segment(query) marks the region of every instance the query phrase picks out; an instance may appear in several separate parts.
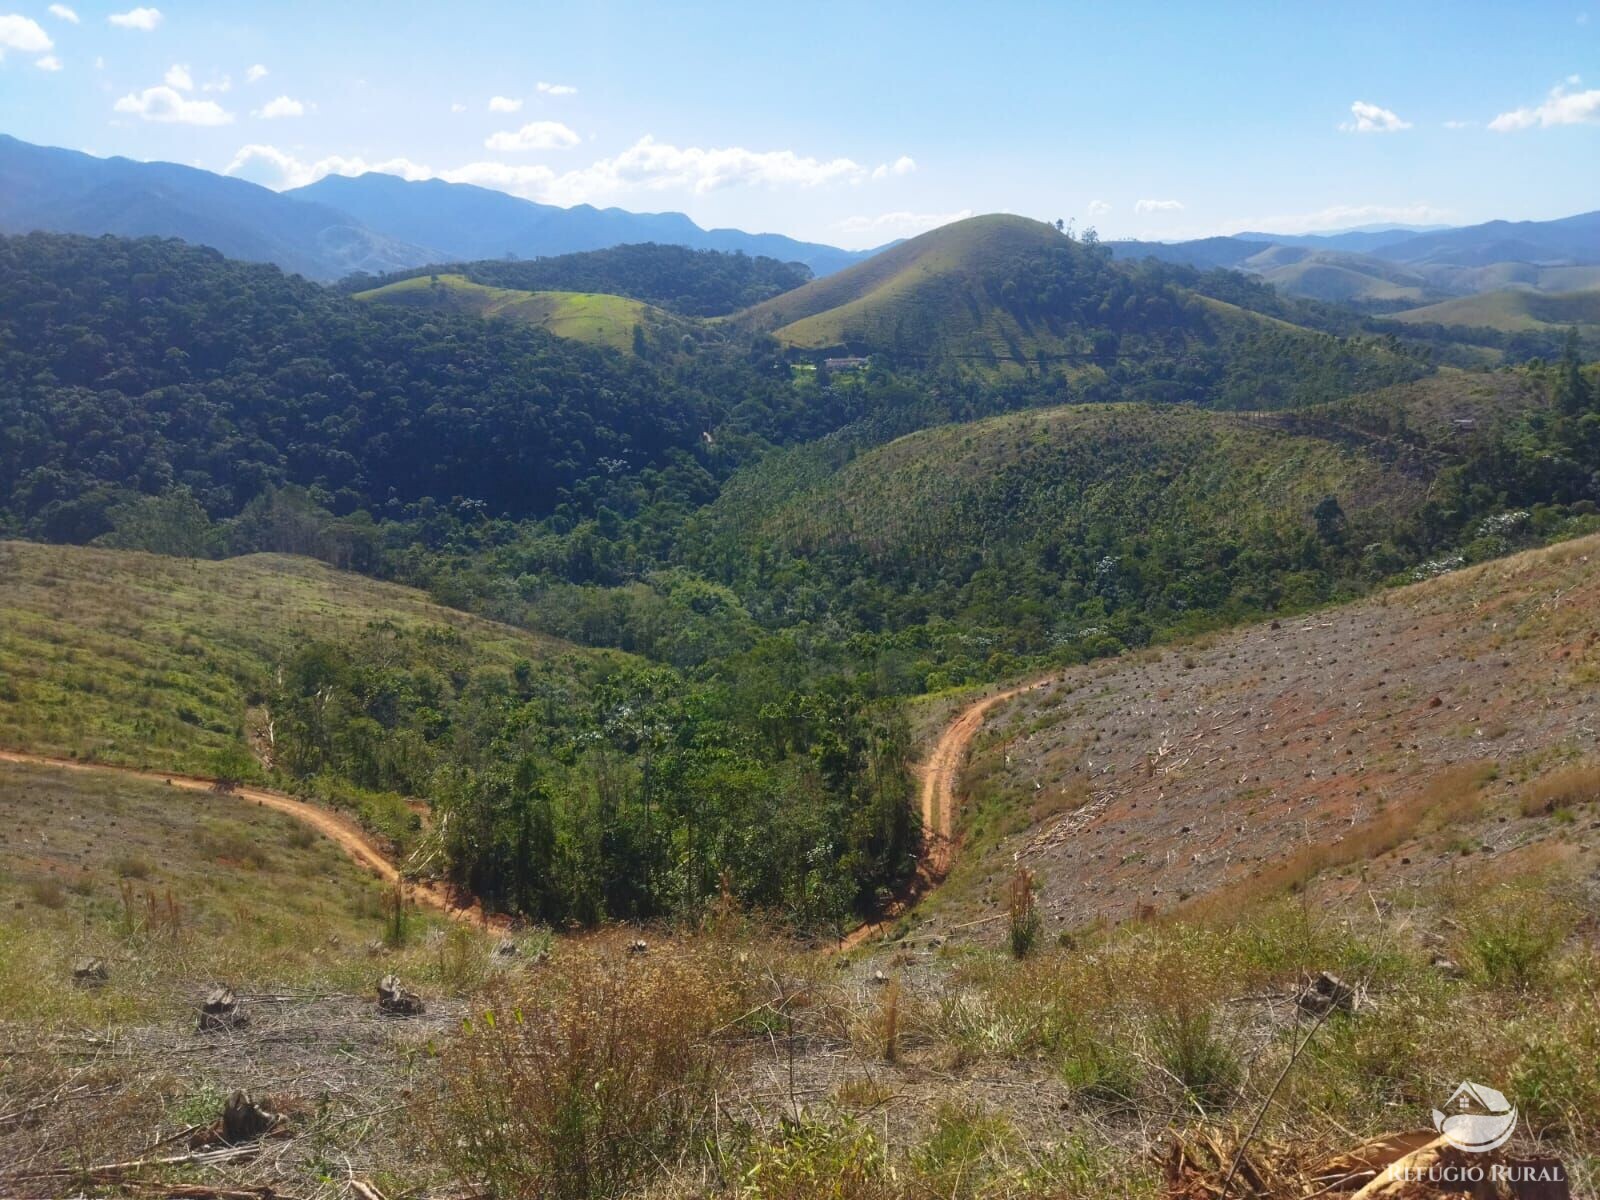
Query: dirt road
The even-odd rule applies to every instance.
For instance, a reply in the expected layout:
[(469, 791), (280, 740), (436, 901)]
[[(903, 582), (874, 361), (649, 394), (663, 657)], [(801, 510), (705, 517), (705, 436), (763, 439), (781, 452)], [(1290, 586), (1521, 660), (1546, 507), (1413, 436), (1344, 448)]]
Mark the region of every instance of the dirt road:
[[(847, 949), (873, 936), (939, 882), (949, 870), (953, 853), (957, 785), (968, 749), (993, 707), (1049, 682), (1054, 676), (1039, 679), (986, 696), (961, 709), (941, 732), (921, 772), (921, 805), (925, 852), (914, 881), (880, 918), (846, 934), (839, 948)], [(400, 880), (398, 868), (364, 831), (343, 815), (278, 791), (243, 785), (224, 795), (213, 793), (215, 780), (27, 753), (0, 750), (0, 762), (137, 778), (193, 792), (216, 794), (219, 801), (244, 800), (289, 815), (334, 842), (354, 861), (390, 883)], [(405, 891), (412, 900), (463, 921), (484, 924), (484, 915), (477, 905), (463, 905), (443, 887), (411, 882)]]
[[(281, 792), (243, 785), (227, 793), (214, 793), (214, 780), (112, 765), (0, 750), (0, 762), (132, 777), (189, 791), (213, 794), (220, 804), (242, 799), (287, 814), (334, 842), (356, 863), (367, 868), (390, 884), (401, 879), (397, 867), (363, 830), (347, 818), (332, 811)], [(409, 882), (404, 886), (407, 898), (461, 920), (482, 923), (484, 917), (478, 906), (460, 906), (446, 889), (434, 885)]]
[(942, 730), (919, 773), (921, 778), (920, 800), (925, 851), (914, 879), (878, 918), (854, 929), (843, 937), (837, 949), (848, 950), (878, 935), (944, 878), (953, 860), (957, 789), (968, 751), (989, 713), (998, 705), (1054, 681), (1055, 674), (1024, 683), (981, 698), (961, 709)]
[(1050, 676), (1010, 688), (978, 700), (961, 710), (941, 732), (922, 771), (921, 808), (926, 850), (926, 869), (936, 882), (948, 872), (952, 854), (957, 785), (971, 742), (981, 729), (988, 713), (996, 706), (1019, 695), (1043, 686), (1055, 678)]

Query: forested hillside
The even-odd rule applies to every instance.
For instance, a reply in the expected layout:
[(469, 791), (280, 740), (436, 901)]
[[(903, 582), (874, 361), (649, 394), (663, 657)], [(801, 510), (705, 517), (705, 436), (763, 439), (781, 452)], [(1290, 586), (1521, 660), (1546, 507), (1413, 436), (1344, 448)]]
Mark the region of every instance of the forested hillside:
[(714, 317), (750, 307), (800, 286), (811, 280), (811, 271), (800, 263), (784, 263), (770, 258), (652, 243), (644, 243), (530, 260), (494, 259), (399, 272), (376, 279), (354, 277), (343, 282), (343, 290), (360, 291), (423, 275), (458, 274), (477, 284), (520, 291), (555, 291), (610, 294), (634, 299), (690, 317)]
[[(906, 874), (914, 841), (903, 721), (840, 680), (820, 687), (782, 660), (750, 661), (722, 681), (701, 682), (624, 655), (588, 650), (444, 608), (409, 589), (343, 575), (306, 559), (259, 555), (214, 563), (105, 550), (0, 542), (0, 746), (236, 780), (267, 780), (351, 809), (404, 855), (416, 850), (495, 909), (553, 922), (691, 914), (720, 894), (802, 926), (832, 928)], [(426, 827), (405, 798), (431, 801)]]
[[(274, 488), (297, 485), (335, 515), (400, 516), (439, 509), (517, 518), (592, 509), (624, 483), (667, 489), (693, 504), (714, 495), (715, 476), (736, 464), (751, 438), (780, 440), (828, 431), (846, 414), (795, 408), (784, 377), (744, 359), (690, 360), (668, 372), (510, 323), (355, 302), (270, 267), (241, 264), (181, 243), (37, 236), (0, 241), (0, 528), (53, 540), (86, 541), (113, 528), (112, 509), (133, 498), (184, 489), (211, 518), (233, 516)], [(739, 428), (712, 438), (735, 413)]]
[(1429, 368), (1392, 339), (1350, 339), (1318, 334), (1276, 317), (1293, 317), (1293, 305), (1263, 297), (1268, 316), (1233, 301), (1254, 298), (1246, 285), (1228, 289), (1214, 279), (1210, 292), (1191, 290), (1200, 278), (1160, 264), (1118, 265), (1107, 247), (1091, 239), (1079, 241), (1044, 223), (1008, 216), (984, 216), (961, 221), (909, 240), (862, 263), (779, 296), (738, 315), (739, 322), (800, 350), (879, 351), (898, 364), (987, 375), (1044, 375), (1088, 399), (1137, 399), (1243, 408), (1290, 407), (1414, 378)]
[[(1436, 372), (1398, 342), (1309, 331), (1297, 319), (1340, 331), (1351, 315), (1286, 299), (1237, 274), (1155, 264), (1129, 269), (1047, 225), (998, 217), (900, 247), (860, 268), (789, 291), (733, 321), (713, 323), (701, 339), (629, 338), (603, 309), (541, 309), (546, 322), (589, 320), (598, 347), (466, 310), (371, 303), (178, 243), (37, 236), (0, 243), (0, 533), (206, 557), (263, 551), (301, 553), (424, 588), (444, 603), (589, 644), (617, 647), (708, 679), (739, 680), (754, 664), (784, 661), (798, 687), (848, 686), (877, 697), (1003, 674), (1026, 661), (1090, 656), (1187, 628), (1338, 599), (1475, 545), (1473, 555), (1558, 534), (1596, 496), (1596, 394), (1574, 340), (1560, 363), (1502, 377)], [(980, 313), (1035, 313), (1036, 327), (1103, 344), (1105, 359), (991, 374), (882, 354), (861, 370), (802, 369), (771, 336), (747, 328), (762, 312), (791, 322), (900, 310), (954, 329), (981, 299)], [(739, 281), (782, 279), (770, 264), (648, 249), (583, 259), (585, 271), (685, 270), (677, 295), (723, 295)], [(1486, 378), (1519, 379), (1512, 399), (1479, 412), (1465, 398)], [(1520, 507), (1509, 539), (1478, 539), (1475, 524)], [(467, 280), (452, 291), (501, 298), (508, 294)], [(944, 251), (1010, 245), (999, 259)], [(431, 294), (431, 276), (389, 286)], [(1425, 396), (1431, 434), (1410, 419)]]

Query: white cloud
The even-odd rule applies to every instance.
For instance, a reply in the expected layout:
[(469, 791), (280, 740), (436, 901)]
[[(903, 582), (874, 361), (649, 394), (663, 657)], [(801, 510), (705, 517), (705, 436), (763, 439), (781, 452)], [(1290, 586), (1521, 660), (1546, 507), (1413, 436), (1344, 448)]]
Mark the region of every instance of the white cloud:
[(895, 211), (872, 216), (854, 216), (835, 223), (833, 227), (844, 234), (855, 236), (871, 234), (877, 242), (898, 237), (910, 236), (972, 216), (969, 208), (949, 213), (922, 213), (907, 211)]
[(496, 132), (485, 140), (485, 147), (491, 150), (506, 152), (544, 151), (570, 148), (582, 141), (577, 133), (560, 122), (539, 121), (526, 124), (518, 130)]
[(1459, 120), (1454, 119), (1443, 122), (1444, 128), (1452, 130), (1458, 130), (1476, 127), (1477, 122), (1468, 120)]
[(858, 182), (867, 177), (866, 169), (849, 158), (819, 159), (789, 150), (752, 151), (739, 147), (711, 148), (673, 146), (645, 136), (619, 154), (553, 179), (547, 197), (559, 203), (569, 204), (626, 192), (678, 189), (704, 194), (734, 186), (798, 187), (807, 188), (833, 183)]
[(1600, 89), (1575, 90), (1581, 79), (1574, 75), (1553, 89), (1544, 102), (1536, 106), (1521, 108), (1501, 113), (1488, 123), (1488, 128), (1497, 132), (1512, 132), (1538, 127), (1542, 128), (1600, 122)]
[(488, 111), (498, 113), (513, 113), (519, 111), (523, 106), (523, 100), (519, 98), (512, 98), (498, 95), (491, 98), (488, 103)]
[(234, 117), (213, 101), (187, 98), (173, 88), (166, 86), (156, 86), (123, 97), (115, 102), (114, 111), (135, 115), (146, 121), (161, 123), (176, 123), (203, 126), (216, 126), (231, 123)]
[(108, 20), (113, 26), (147, 32), (154, 31), (164, 18), (158, 9), (147, 7), (137, 7), (123, 13), (115, 13), (108, 16)]
[(1106, 215), (1112, 211), (1112, 205), (1108, 202), (1101, 199), (1097, 199), (1090, 201), (1087, 207), (1087, 215), (1090, 217), (1097, 217)]
[(1371, 103), (1357, 100), (1350, 107), (1354, 121), (1342, 123), (1339, 127), (1342, 131), (1358, 133), (1392, 133), (1411, 128), (1411, 123), (1402, 119), (1394, 112)]
[[(846, 158), (822, 160), (786, 150), (758, 152), (737, 148), (678, 147), (645, 137), (620, 154), (560, 173), (545, 165), (483, 160), (440, 171), (401, 157), (380, 162), (335, 155), (308, 163), (276, 147), (257, 143), (242, 147), (226, 171), (247, 176), (274, 187), (296, 187), (329, 174), (355, 175), (371, 170), (396, 174), (408, 179), (438, 178), (501, 190), (523, 198), (565, 205), (601, 200), (628, 192), (651, 192), (675, 189), (701, 194), (736, 186), (794, 187), (807, 188), (836, 183), (857, 183), (869, 177), (865, 168)], [(934, 216), (933, 221), (955, 218)]]
[(246, 79), (248, 83), (255, 83), (266, 77), (269, 73), (268, 69), (263, 65), (258, 63), (249, 67), (246, 72)]
[(170, 87), (184, 91), (194, 90), (193, 80), (187, 65), (173, 64), (164, 75), (164, 82)]
[(59, 19), (74, 24), (80, 24), (80, 19), (75, 10), (63, 4), (56, 3), (49, 6), (47, 11)]
[(0, 57), (10, 50), (31, 54), (40, 54), (53, 50), (53, 42), (44, 29), (30, 18), (14, 15), (0, 15)]
[(1231, 224), (1228, 228), (1289, 234), (1305, 233), (1377, 224), (1426, 225), (1447, 223), (1455, 217), (1453, 211), (1423, 202), (1401, 205), (1366, 204), (1362, 205), (1334, 205), (1312, 212), (1248, 218)]
[(1184, 210), (1184, 205), (1180, 201), (1169, 199), (1139, 199), (1133, 208), (1136, 214), (1144, 215), (1158, 213), (1180, 212)]
[(36, 60), (35, 65), (40, 69), (49, 72), (54, 72), (62, 70), (62, 62), (54, 55), (46, 55)]
[(457, 102), (451, 104), (450, 109), (451, 113), (456, 114), (464, 113), (468, 107), (465, 104)]
[(917, 164), (910, 156), (902, 155), (891, 164), (881, 164), (872, 171), (871, 177), (875, 180), (882, 180), (892, 176), (899, 177), (907, 175), (917, 170)]
[(567, 96), (576, 94), (578, 89), (572, 86), (539, 81), (536, 85), (536, 89), (539, 93), (554, 96)]
[(271, 187), (288, 188), (304, 186), (328, 175), (356, 176), (370, 172), (392, 174), (413, 181), (435, 177), (430, 169), (402, 157), (374, 162), (359, 157), (329, 156), (312, 163), (306, 163), (272, 145), (248, 144), (238, 150), (223, 173), (254, 179)]
[(233, 85), (231, 76), (223, 75), (204, 84), (201, 91), (211, 93), (225, 93), (231, 90)]
[(301, 102), (286, 95), (280, 95), (252, 114), (262, 119), (271, 119), (292, 118), (304, 116), (307, 110), (306, 105)]

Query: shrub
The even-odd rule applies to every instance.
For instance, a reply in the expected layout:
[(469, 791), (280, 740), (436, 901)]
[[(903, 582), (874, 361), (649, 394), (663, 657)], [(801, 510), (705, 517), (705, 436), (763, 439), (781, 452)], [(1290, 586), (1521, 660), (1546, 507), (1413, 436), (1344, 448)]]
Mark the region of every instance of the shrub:
[(932, 1133), (912, 1152), (911, 1161), (932, 1195), (953, 1198), (978, 1194), (987, 1175), (997, 1159), (1014, 1139), (1013, 1131), (1003, 1118), (986, 1113), (979, 1107), (962, 1107), (946, 1103), (938, 1108)]
[(1010, 881), (1008, 895), (1009, 938), (1012, 955), (1019, 960), (1026, 958), (1034, 948), (1040, 933), (1042, 923), (1037, 908), (1033, 873), (1028, 868), (1019, 866)]
[(727, 1054), (711, 1036), (728, 1009), (727, 990), (694, 961), (655, 954), (639, 958), (610, 958), (575, 948), (539, 976), (536, 991), (507, 996), (466, 1026), (441, 1053), (442, 1090), (423, 1115), (437, 1154), (462, 1178), (474, 1181), (493, 1195), (573, 1200), (617, 1195), (661, 1163), (680, 1157), (710, 1122), (715, 1092), (727, 1073)]
[(1219, 1028), (1212, 1010), (1183, 999), (1167, 1011), (1157, 1013), (1151, 1023), (1151, 1037), (1161, 1067), (1181, 1085), (1197, 1106), (1206, 1111), (1224, 1108), (1233, 1100), (1242, 1074), (1239, 1058)]
[(882, 1143), (860, 1123), (849, 1117), (834, 1125), (808, 1118), (785, 1119), (773, 1139), (755, 1143), (749, 1150), (741, 1179), (741, 1195), (747, 1200), (890, 1200), (897, 1196)]
[(1521, 893), (1502, 889), (1474, 906), (1466, 916), (1464, 938), (1467, 957), (1490, 986), (1527, 989), (1541, 981), (1554, 951), (1560, 946), (1570, 927), (1570, 918), (1562, 906), (1547, 895)]

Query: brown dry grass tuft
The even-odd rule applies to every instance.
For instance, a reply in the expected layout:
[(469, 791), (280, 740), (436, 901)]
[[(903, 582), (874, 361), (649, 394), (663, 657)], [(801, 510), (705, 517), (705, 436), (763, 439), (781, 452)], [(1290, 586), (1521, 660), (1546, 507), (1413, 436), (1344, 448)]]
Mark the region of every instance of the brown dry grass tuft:
[(1492, 761), (1458, 765), (1440, 771), (1424, 788), (1387, 805), (1370, 820), (1334, 842), (1307, 845), (1273, 865), (1190, 902), (1179, 909), (1186, 916), (1225, 918), (1253, 904), (1303, 887), (1321, 873), (1375, 858), (1391, 851), (1422, 832), (1473, 819), (1481, 813), (1481, 790), (1497, 771)]
[(618, 1194), (656, 1170), (682, 1167), (711, 1128), (717, 1093), (727, 1084), (732, 1048), (714, 1036), (734, 1008), (733, 992), (706, 962), (687, 954), (632, 955), (573, 947), (529, 984), (509, 986), (440, 1053), (441, 1090), (421, 1106), (421, 1118), (434, 1151), (455, 1174), (498, 1195), (568, 1200)]
[(1584, 805), (1600, 803), (1600, 764), (1590, 762), (1573, 765), (1536, 779), (1524, 788), (1521, 797), (1521, 809), (1525, 816), (1546, 815)]

